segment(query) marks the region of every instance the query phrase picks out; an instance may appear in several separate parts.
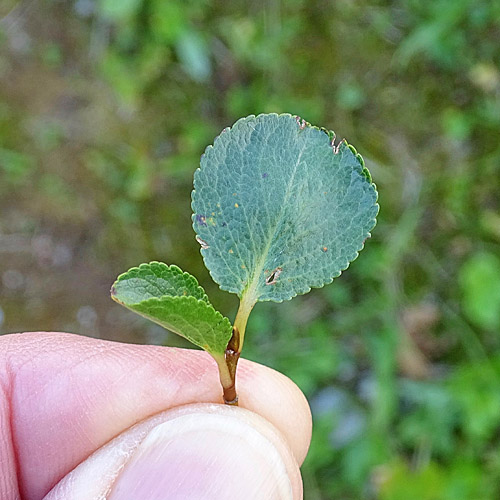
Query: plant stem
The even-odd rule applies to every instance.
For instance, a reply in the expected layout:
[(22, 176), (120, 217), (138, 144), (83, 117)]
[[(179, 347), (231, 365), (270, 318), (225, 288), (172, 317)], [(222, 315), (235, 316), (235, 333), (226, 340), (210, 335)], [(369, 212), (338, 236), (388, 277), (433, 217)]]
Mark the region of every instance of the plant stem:
[(212, 355), (217, 363), (219, 371), (219, 376), (220, 382), (223, 388), (223, 392), (224, 402), (228, 404), (235, 399), (237, 400), (237, 397), (235, 389), (234, 376), (231, 375), (228, 365), (226, 361), (225, 356), (218, 356)]
[(224, 387), (224, 403), (231, 405), (238, 406), (238, 397), (235, 386), (236, 380), (236, 369), (240, 354), (236, 348), (240, 345), (240, 337), (238, 329), (234, 326), (233, 329), (233, 334), (225, 351), (225, 362), (231, 382), (228, 387)]
[(229, 405), (238, 405), (238, 396), (236, 392), (236, 371), (237, 365), (243, 345), (246, 327), (249, 315), (256, 301), (252, 299), (248, 300), (248, 295), (243, 295), (235, 320), (233, 328), (233, 333), (225, 351), (225, 369), (221, 369), (220, 363), (219, 368), (223, 390), (224, 402)]

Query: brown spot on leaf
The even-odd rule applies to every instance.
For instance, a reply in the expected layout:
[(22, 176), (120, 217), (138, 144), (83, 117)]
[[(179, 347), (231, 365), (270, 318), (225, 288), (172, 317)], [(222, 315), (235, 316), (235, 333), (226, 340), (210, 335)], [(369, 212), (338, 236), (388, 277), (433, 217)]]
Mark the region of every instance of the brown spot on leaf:
[(279, 277), (282, 271), (282, 269), (281, 267), (277, 267), (266, 279), (265, 283), (267, 284), (265, 285), (272, 285), (276, 284), (277, 280)]
[(300, 130), (302, 130), (307, 126), (307, 122), (305, 120), (298, 116), (295, 116), (296, 121), (299, 126)]
[(209, 247), (208, 243), (204, 240), (202, 239), (198, 236), (196, 236), (196, 241), (200, 244), (202, 249), (208, 249)]
[(336, 146), (335, 144), (336, 136), (335, 138), (335, 134), (331, 140), (330, 144), (333, 150), (334, 154), (338, 154), (339, 153), (339, 149), (342, 143), (346, 142), (345, 138), (344, 140), (343, 138)]

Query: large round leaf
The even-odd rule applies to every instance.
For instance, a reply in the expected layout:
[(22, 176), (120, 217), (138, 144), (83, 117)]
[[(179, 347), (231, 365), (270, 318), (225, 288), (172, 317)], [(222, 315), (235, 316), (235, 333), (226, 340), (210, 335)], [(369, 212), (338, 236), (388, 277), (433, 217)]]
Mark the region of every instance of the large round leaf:
[(214, 280), (225, 290), (250, 297), (250, 301), (261, 300), (283, 301), (330, 282), (355, 259), (374, 225), (378, 210), (376, 190), (360, 156), (344, 140), (337, 146), (333, 145), (334, 134), (314, 127), (291, 115), (266, 114), (239, 119), (232, 128), (225, 129), (207, 149), (195, 174), (192, 199), (193, 225), (201, 244), (203, 258)]

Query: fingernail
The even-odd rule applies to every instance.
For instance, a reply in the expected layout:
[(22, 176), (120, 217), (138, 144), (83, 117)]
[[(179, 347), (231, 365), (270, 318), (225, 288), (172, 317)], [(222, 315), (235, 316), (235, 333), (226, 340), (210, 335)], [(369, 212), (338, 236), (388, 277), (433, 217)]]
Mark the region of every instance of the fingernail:
[(247, 421), (233, 412), (224, 410), (223, 414), (198, 412), (180, 415), (153, 428), (138, 447), (117, 478), (108, 497), (109, 500), (125, 500), (146, 498), (150, 500), (170, 499), (174, 500), (203, 499), (207, 500), (242, 499), (293, 499), (292, 486), (282, 456), (274, 444)]

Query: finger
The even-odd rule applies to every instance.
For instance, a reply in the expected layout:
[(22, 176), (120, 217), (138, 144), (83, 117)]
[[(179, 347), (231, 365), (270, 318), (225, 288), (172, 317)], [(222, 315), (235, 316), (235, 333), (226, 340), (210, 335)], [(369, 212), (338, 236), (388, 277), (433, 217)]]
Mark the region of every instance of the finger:
[[(7, 336), (0, 337), (0, 378), (8, 396), (11, 436), (18, 466), (18, 484), (21, 495), (30, 498), (41, 498), (65, 475), (94, 451), (128, 427), (163, 410), (177, 406), (200, 402), (221, 402), (221, 391), (215, 364), (209, 356), (199, 351), (121, 344), (60, 333), (33, 333)], [(310, 412), (304, 396), (289, 379), (268, 368), (242, 360), (238, 374), (238, 384), (241, 406), (259, 414), (272, 423), (285, 437), (300, 464), (303, 459), (309, 443), (311, 428)], [(9, 463), (9, 458), (0, 457), (3, 463)]]
[(239, 408), (210, 404), (199, 404), (174, 408), (143, 421), (125, 432), (96, 452), (61, 481), (44, 500), (82, 500), (90, 498), (107, 498), (111, 500), (134, 500), (142, 497), (151, 500), (198, 498), (224, 500), (237, 498), (242, 500), (263, 499), (289, 500), (302, 498), (302, 486), (298, 464), (283, 437), (274, 427), (257, 414)]

